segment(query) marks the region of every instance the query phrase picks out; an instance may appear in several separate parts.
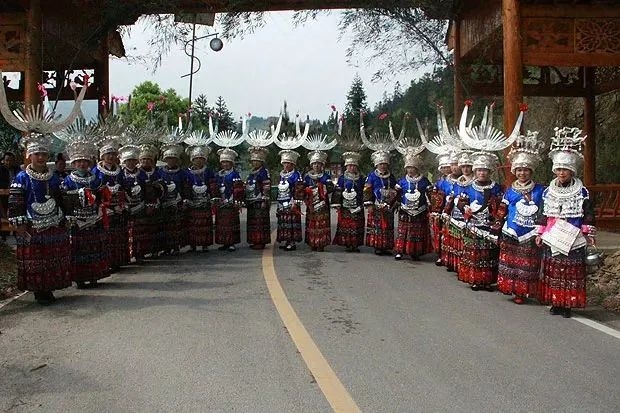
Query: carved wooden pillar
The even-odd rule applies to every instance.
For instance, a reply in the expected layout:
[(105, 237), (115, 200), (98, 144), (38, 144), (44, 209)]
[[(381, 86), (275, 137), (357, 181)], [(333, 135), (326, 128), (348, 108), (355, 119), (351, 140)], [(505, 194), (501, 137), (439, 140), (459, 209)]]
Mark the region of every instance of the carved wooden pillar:
[(40, 103), (40, 95), (36, 85), (42, 82), (42, 19), (41, 0), (30, 0), (27, 15), (26, 61), (24, 77), (24, 102), (26, 107)]
[(460, 27), (460, 20), (453, 20), (453, 26), (454, 34), (453, 32), (454, 46), (453, 54), (454, 74), (454, 121), (457, 126), (459, 119), (459, 114), (462, 110), (464, 102), (463, 92), (463, 86), (459, 77), (462, 72), (461, 69), (461, 50)]
[(585, 86), (588, 94), (584, 98), (584, 132), (587, 136), (586, 143), (584, 150), (584, 169), (583, 182), (587, 186), (596, 184), (596, 128), (595, 98), (594, 85), (594, 72), (595, 68), (589, 67), (583, 69), (585, 70)]
[[(523, 102), (522, 56), (520, 5), (520, 0), (502, 0), (503, 45), (503, 70), (504, 112), (504, 130), (506, 134), (510, 133), (514, 127), (518, 114), (519, 104)], [(507, 169), (506, 178), (506, 184), (511, 183), (514, 179), (513, 175)]]
[(98, 106), (98, 114), (101, 116), (106, 115), (108, 110), (111, 110), (111, 106), (109, 88), (109, 54), (108, 37), (105, 35), (101, 42), (100, 52), (94, 69), (94, 81), (97, 92)]

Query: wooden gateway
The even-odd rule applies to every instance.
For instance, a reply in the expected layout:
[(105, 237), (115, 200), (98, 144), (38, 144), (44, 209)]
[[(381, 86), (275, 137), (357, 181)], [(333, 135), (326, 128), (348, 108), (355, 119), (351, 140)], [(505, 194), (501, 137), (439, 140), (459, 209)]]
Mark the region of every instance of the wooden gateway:
[[(461, 78), (467, 86), (468, 94), (475, 96), (504, 96), (504, 123), (506, 132), (512, 130), (523, 96), (555, 96), (580, 97), (584, 99), (585, 130), (589, 137), (585, 152), (584, 182), (588, 186), (595, 185), (595, 95), (620, 89), (620, 0), (453, 0), (444, 10), (435, 4), (429, 17), (450, 20), (448, 43), (454, 52), (454, 63), (459, 77), (455, 76), (455, 113), (460, 112), (465, 95), (463, 85), (457, 78)], [(169, 13), (186, 14), (209, 14), (231, 11), (256, 11), (385, 6), (382, 1), (346, 0), (272, 0), (268, 1), (186, 0), (151, 1), (133, 0), (1, 0), (0, 5), (0, 69), (6, 72), (23, 72), (19, 85), (11, 85), (8, 94), (10, 100), (22, 100), (28, 105), (39, 102), (38, 82), (46, 86), (50, 99), (74, 98), (69, 81), (83, 82), (88, 73), (89, 90), (86, 99), (98, 99), (101, 112), (109, 102), (108, 55), (124, 56), (123, 44), (118, 30), (119, 26), (133, 24), (143, 14)], [(405, 0), (394, 3), (406, 7), (428, 5), (428, 1)], [(559, 69), (572, 71), (569, 75), (558, 75)]]

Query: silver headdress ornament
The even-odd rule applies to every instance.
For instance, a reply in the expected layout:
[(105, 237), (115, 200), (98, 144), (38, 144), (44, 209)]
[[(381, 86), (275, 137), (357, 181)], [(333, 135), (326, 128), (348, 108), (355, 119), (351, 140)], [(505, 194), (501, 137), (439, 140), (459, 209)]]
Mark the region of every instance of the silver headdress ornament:
[(224, 130), (226, 131), (221, 131), (216, 134), (213, 138), (213, 142), (217, 145), (224, 148), (229, 148), (237, 146), (244, 142), (244, 136), (232, 130)]
[(97, 147), (95, 143), (97, 140), (96, 130), (97, 132), (97, 123), (89, 122), (82, 118), (78, 118), (75, 122), (63, 131), (56, 132), (56, 136), (66, 144), (66, 151), (68, 155), (70, 163), (80, 160), (86, 160), (93, 162), (97, 156)]
[(162, 145), (160, 149), (162, 153), (162, 160), (165, 160), (167, 158), (180, 158), (184, 150), (183, 146), (181, 144), (185, 138), (188, 130), (183, 130), (181, 122), (180, 120), (179, 126), (170, 128), (170, 132), (161, 138)]
[(310, 126), (309, 122), (306, 122), (305, 125), (303, 135), (301, 132), (300, 121), (300, 117), (298, 113), (296, 116), (295, 122), (296, 136), (300, 136), (304, 141), (307, 137), (309, 132), (309, 128)]
[(147, 158), (156, 161), (159, 154), (159, 145), (168, 132), (165, 127), (158, 127), (152, 121), (144, 127), (139, 129), (132, 129), (130, 134), (129, 132), (125, 134), (127, 141), (131, 135), (131, 140), (127, 143), (133, 143), (140, 146), (140, 152), (139, 159)]
[(553, 162), (552, 171), (562, 168), (571, 170), (576, 175), (584, 163), (584, 158), (581, 152), (587, 135), (582, 135), (582, 130), (574, 127), (565, 127), (561, 128), (555, 127), (555, 136), (551, 138), (550, 150), (549, 155)]
[(484, 151), (482, 151), (471, 153), (472, 165), (472, 170), (481, 169), (487, 169), (493, 172), (497, 167), (499, 163), (499, 159), (495, 153)]
[[(80, 92), (69, 115), (65, 118), (61, 120), (61, 115), (56, 116), (55, 111), (49, 111), (39, 105), (28, 108), (24, 111), (17, 109), (11, 112), (7, 99), (4, 86), (0, 87), (0, 111), (9, 125), (20, 131), (28, 133), (48, 134), (60, 131), (70, 126), (80, 114), (80, 106), (84, 98), (87, 88), (87, 81), (85, 81), (85, 86), (81, 88)], [(2, 78), (2, 71), (0, 71), (0, 78)]]
[(345, 167), (348, 165), (354, 165), (359, 166), (359, 163), (361, 158), (361, 154), (357, 152), (353, 152), (351, 151), (349, 152), (345, 152), (342, 154), (343, 162)]
[[(395, 140), (395, 147), (397, 151), (403, 155), (404, 163), (404, 167), (414, 167), (419, 169), (422, 164), (423, 160), (420, 154), (424, 151), (425, 147), (424, 143), (405, 135), (405, 121), (403, 121), (403, 125), (401, 133), (398, 139)], [(390, 130), (392, 137), (393, 135), (392, 128), (390, 123)]]
[(485, 109), (482, 121), (479, 126), (472, 126), (475, 117), (473, 116), (468, 126), (467, 121), (468, 108), (472, 102), (468, 101), (466, 103), (461, 116), (458, 132), (462, 142), (468, 147), (480, 151), (500, 151), (511, 146), (518, 136), (526, 109), (525, 107), (520, 108), (520, 112), (512, 132), (508, 137), (500, 130), (493, 126), (493, 112), (494, 104), (488, 105)]
[(533, 132), (528, 130), (526, 135), (519, 135), (513, 144), (507, 158), (511, 163), (511, 171), (514, 175), (516, 168), (528, 168), (532, 170), (536, 169), (542, 160), (540, 156), (545, 147), (544, 142), (538, 140), (538, 131)]
[(226, 161), (233, 162), (233, 164), (238, 156), (238, 153), (232, 149), (228, 148), (222, 148), (217, 151), (217, 153), (219, 156), (219, 161), (221, 162)]
[(124, 139), (124, 135), (127, 130), (128, 126), (119, 116), (109, 116), (105, 118), (100, 118), (97, 127), (98, 140), (97, 145), (99, 148), (99, 155), (100, 157), (107, 153), (117, 153), (120, 145), (120, 141)]
[(273, 143), (278, 135), (281, 128), (282, 116), (279, 116), (276, 128), (271, 124), (270, 131), (260, 130), (252, 130), (246, 137), (246, 142), (251, 146), (247, 149), (250, 156), (250, 161), (255, 161), (266, 162), (268, 151), (267, 147)]
[(463, 145), (455, 128), (449, 127), (446, 119), (445, 112), (442, 106), (438, 104), (437, 109), (437, 124), (438, 134), (428, 141), (428, 132), (423, 130), (418, 118), (416, 121), (421, 138), (426, 148), (431, 152), (435, 154), (438, 162), (438, 170), (445, 166), (449, 166), (454, 163), (458, 163), (459, 158), (458, 155), (461, 152)]
[(395, 147), (394, 141), (389, 134), (374, 133), (369, 137), (366, 135), (363, 120), (363, 111), (360, 111), (360, 136), (365, 146), (374, 151), (371, 156), (374, 165), (376, 166), (381, 163), (390, 163), (390, 153)]
[(185, 137), (184, 142), (189, 146), (184, 150), (189, 157), (190, 161), (196, 158), (202, 158), (207, 159), (211, 152), (211, 148), (207, 145), (213, 140), (203, 131), (195, 130)]
[(133, 144), (126, 144), (121, 147), (118, 152), (119, 159), (121, 163), (123, 163), (128, 160), (139, 160), (140, 156), (140, 152), (141, 150), (140, 146)]
[(328, 158), (328, 154), (325, 151), (332, 149), (337, 145), (337, 141), (334, 137), (330, 142), (330, 137), (324, 134), (312, 134), (304, 140), (302, 144), (306, 149), (310, 150), (309, 154), (308, 152), (309, 164), (318, 163), (326, 164)]

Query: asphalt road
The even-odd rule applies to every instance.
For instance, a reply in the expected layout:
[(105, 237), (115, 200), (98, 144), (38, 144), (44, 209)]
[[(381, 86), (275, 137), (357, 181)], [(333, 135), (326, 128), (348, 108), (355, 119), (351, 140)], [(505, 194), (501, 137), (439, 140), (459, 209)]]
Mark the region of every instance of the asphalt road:
[[(213, 251), (155, 260), (142, 267), (129, 267), (105, 280), (99, 290), (68, 289), (57, 293), (58, 304), (46, 308), (36, 305), (29, 293), (0, 310), (0, 411), (67, 411), (78, 412), (113, 411), (324, 412), (333, 410), (298, 351), (273, 304), (263, 275), (262, 252), (249, 250), (242, 245), (235, 253)], [(473, 292), (452, 275), (433, 265), (431, 255), (424, 262), (395, 261), (389, 257), (376, 257), (366, 248), (359, 254), (348, 254), (334, 246), (319, 254), (304, 246), (293, 252), (274, 251), (275, 273), (297, 315), (352, 399), (365, 412), (495, 411), (500, 412), (620, 412), (620, 340), (573, 320), (550, 315), (546, 308), (534, 304), (517, 306), (499, 293)]]

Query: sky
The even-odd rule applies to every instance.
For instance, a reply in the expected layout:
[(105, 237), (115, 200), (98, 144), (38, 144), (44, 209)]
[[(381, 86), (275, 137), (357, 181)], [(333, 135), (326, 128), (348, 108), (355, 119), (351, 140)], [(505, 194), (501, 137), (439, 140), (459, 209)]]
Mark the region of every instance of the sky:
[[(356, 72), (362, 78), (370, 108), (381, 99), (385, 90), (391, 95), (397, 80), (405, 87), (417, 74), (411, 73), (398, 75), (386, 82), (372, 83), (371, 78), (378, 66), (367, 66), (363, 57), (349, 65), (346, 59), (347, 38), (339, 39), (337, 11), (299, 27), (292, 26), (292, 12), (273, 12), (266, 16), (267, 26), (242, 39), (224, 40), (224, 48), (219, 52), (210, 51), (208, 38), (196, 42), (196, 54), (201, 59), (202, 67), (194, 76), (192, 97), (205, 94), (210, 105), (221, 95), (234, 115), (238, 117), (245, 113), (263, 117), (279, 115), (284, 99), (288, 104), (289, 114), (309, 115), (312, 119), (327, 119), (331, 112), (330, 106), (334, 105), (340, 110), (344, 109), (347, 95)], [(127, 59), (112, 59), (110, 66), (111, 95), (128, 96), (135, 86), (146, 80), (154, 81), (164, 89), (173, 88), (183, 97), (188, 97), (190, 77), (180, 78), (190, 71), (190, 59), (179, 46), (173, 48), (163, 59), (162, 64), (153, 74), (150, 68)], [(128, 55), (144, 55), (149, 37), (145, 24), (133, 26), (129, 37), (124, 38), (125, 47)], [(218, 31), (217, 25), (211, 32)]]

